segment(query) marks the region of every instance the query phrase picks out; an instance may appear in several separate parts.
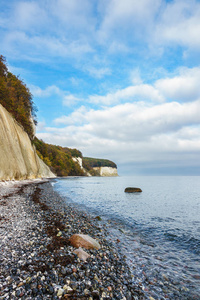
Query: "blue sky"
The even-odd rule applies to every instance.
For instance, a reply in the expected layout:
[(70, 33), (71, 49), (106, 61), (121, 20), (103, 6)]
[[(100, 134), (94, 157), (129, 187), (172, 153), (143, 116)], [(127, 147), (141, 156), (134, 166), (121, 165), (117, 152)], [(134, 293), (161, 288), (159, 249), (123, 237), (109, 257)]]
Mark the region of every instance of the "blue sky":
[(37, 136), (47, 142), (81, 150), (84, 156), (107, 158), (116, 162), (118, 166), (119, 174), (167, 174), (200, 175), (200, 0), (176, 0), (172, 1), (160, 0), (58, 0), (38, 1), (0, 0), (0, 28), (1, 54), (6, 57), (9, 70), (22, 78), (32, 92), (34, 101), (38, 109), (38, 117)]

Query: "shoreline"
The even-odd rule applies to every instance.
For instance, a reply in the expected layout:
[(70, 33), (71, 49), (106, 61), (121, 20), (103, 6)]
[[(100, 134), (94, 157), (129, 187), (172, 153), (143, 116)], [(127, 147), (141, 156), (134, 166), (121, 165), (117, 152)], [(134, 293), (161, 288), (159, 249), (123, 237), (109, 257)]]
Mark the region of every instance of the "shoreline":
[[(1, 232), (0, 236), (2, 248), (0, 259), (0, 298), (5, 299), (106, 299), (145, 299), (141, 287), (133, 285), (131, 274), (124, 257), (121, 254), (119, 250), (115, 248), (113, 243), (109, 242), (106, 238), (106, 229), (97, 219), (85, 212), (67, 205), (64, 200), (58, 193), (54, 191), (52, 185), (47, 180), (33, 181), (19, 184), (15, 182), (9, 188), (4, 183), (4, 196), (1, 188), (0, 199), (0, 220)], [(90, 256), (85, 263), (78, 258), (74, 252), (75, 248), (71, 246), (68, 240), (74, 233), (80, 233), (87, 234), (94, 238), (101, 244), (101, 250), (85, 250)], [(5, 193), (6, 189), (9, 193)]]

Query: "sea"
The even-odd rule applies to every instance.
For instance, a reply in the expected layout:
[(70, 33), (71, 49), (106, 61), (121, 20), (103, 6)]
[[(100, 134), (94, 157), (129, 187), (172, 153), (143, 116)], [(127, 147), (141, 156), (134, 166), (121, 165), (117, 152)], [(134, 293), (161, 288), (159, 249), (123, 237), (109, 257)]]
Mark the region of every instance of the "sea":
[[(114, 246), (118, 247), (123, 255), (125, 255), (132, 274), (133, 281), (135, 285), (139, 285), (144, 292), (146, 299), (200, 299), (200, 176), (120, 176), (118, 177), (71, 177), (55, 179), (53, 185), (55, 190), (60, 193), (68, 204), (88, 212), (94, 216), (100, 217), (102, 224), (105, 224), (108, 231), (108, 239), (113, 242)], [(142, 193), (124, 193), (125, 187), (138, 187), (142, 189)]]

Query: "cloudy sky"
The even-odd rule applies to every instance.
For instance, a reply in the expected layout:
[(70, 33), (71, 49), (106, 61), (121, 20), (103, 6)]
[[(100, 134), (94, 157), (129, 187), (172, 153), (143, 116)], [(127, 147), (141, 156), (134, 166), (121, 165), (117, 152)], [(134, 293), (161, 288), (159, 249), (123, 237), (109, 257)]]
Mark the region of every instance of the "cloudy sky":
[(119, 174), (200, 175), (200, 0), (49, 0), (23, 0), (0, 0), (0, 26), (1, 54), (6, 57), (9, 70), (22, 78), (32, 92), (34, 101), (38, 109), (38, 119), (37, 136), (47, 142), (81, 150), (84, 156), (107, 158), (117, 163)]

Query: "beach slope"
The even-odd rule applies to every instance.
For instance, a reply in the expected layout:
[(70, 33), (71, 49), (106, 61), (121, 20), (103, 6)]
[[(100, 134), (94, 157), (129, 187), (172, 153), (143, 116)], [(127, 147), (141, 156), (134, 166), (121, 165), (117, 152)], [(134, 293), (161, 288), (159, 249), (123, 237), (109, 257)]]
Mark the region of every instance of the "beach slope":
[[(114, 248), (112, 243), (107, 241), (106, 234), (106, 228), (96, 218), (65, 204), (64, 199), (52, 189), (52, 185), (48, 182), (38, 183), (30, 182), (27, 184), (14, 185), (1, 189), (0, 200), (0, 224), (1, 228), (0, 237), (1, 250), (0, 255), (0, 298), (5, 299), (114, 299), (143, 299), (143, 294), (139, 287), (133, 284), (130, 272), (124, 258), (117, 249)], [(86, 234), (98, 241), (101, 247), (99, 250), (84, 250), (88, 255), (85, 261), (81, 259), (74, 253), (75, 249), (70, 243), (69, 239), (72, 235), (77, 233)]]

